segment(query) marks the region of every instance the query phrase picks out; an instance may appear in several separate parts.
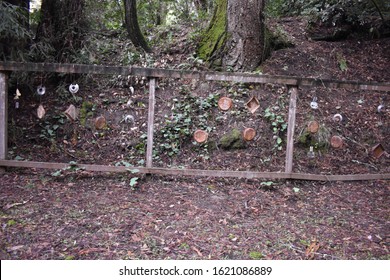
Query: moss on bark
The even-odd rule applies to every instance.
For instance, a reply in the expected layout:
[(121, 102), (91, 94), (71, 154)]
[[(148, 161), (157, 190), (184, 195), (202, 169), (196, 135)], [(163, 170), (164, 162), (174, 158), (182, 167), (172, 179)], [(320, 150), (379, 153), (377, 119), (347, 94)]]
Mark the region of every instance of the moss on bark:
[(216, 7), (217, 7), (215, 11), (209, 27), (205, 32), (202, 37), (203, 37), (198, 49), (198, 56), (203, 60), (211, 62), (215, 51), (223, 49), (223, 47), (226, 41), (227, 35), (227, 0), (217, 0)]

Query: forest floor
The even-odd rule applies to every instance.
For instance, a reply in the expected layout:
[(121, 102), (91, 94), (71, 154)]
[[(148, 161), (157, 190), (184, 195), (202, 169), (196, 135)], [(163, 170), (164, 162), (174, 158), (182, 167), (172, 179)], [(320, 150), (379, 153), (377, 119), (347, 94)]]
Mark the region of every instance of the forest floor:
[[(74, 169), (47, 171), (39, 169), (10, 169), (0, 175), (0, 259), (390, 259), (390, 183), (385, 180), (357, 182), (313, 182), (309, 181), (225, 179), (126, 174), (101, 174)], [(160, 167), (264, 171), (283, 171), (285, 159), (285, 125), (288, 115), (288, 90), (285, 86), (186, 81), (163, 79), (158, 82), (154, 165)], [(132, 166), (144, 166), (148, 94), (147, 80), (130, 77), (73, 77), (59, 83), (47, 82), (47, 92), (42, 98), (23, 90), (18, 109), (12, 93), (9, 98), (9, 158), (20, 160), (90, 163)], [(390, 173), (390, 142), (390, 101), (388, 93), (353, 90), (317, 88), (301, 88), (297, 106), (296, 145), (294, 152), (294, 172), (331, 174)], [(271, 56), (259, 69), (262, 73), (332, 79), (390, 82), (390, 38), (370, 39), (360, 35), (339, 42), (311, 41), (305, 34), (306, 20), (299, 18), (284, 18), (270, 24), (275, 32), (283, 33), (295, 46), (273, 52)], [(94, 52), (90, 51), (90, 58), (101, 64), (132, 64), (142, 66), (206, 71), (205, 65), (193, 56), (194, 44), (190, 38), (192, 28), (159, 31), (152, 39), (161, 41), (154, 55), (138, 58), (127, 50), (128, 41), (112, 36), (96, 41)], [(253, 141), (243, 143), (239, 149), (221, 149), (221, 137), (235, 128), (241, 130), (247, 127), (253, 127), (258, 133)], [(197, 127), (210, 131), (207, 144), (193, 143), (192, 134)], [(81, 110), (77, 122), (70, 122), (63, 113), (71, 103)], [(229, 111), (220, 111), (216, 102), (223, 96), (231, 97), (235, 106)], [(244, 105), (253, 96), (260, 101), (260, 108), (252, 115)], [(315, 135), (307, 135), (306, 130), (309, 121), (317, 121), (321, 127)], [(337, 149), (330, 147), (329, 138), (335, 135), (341, 136), (344, 145)], [(70, 82), (80, 83), (80, 92), (72, 97), (67, 90)], [(108, 124), (101, 130), (96, 129), (94, 121), (97, 116), (104, 116)], [(373, 156), (371, 148), (380, 143), (385, 151), (379, 159)], [(37, 106), (45, 106), (46, 114), (40, 121), (37, 117)], [(343, 116), (342, 122), (334, 122), (333, 117), (337, 112)], [(307, 158), (310, 145), (314, 148), (315, 158)], [(46, 78), (39, 76), (33, 86), (39, 85)], [(318, 109), (314, 110), (309, 105), (316, 98)], [(276, 119), (281, 121), (278, 127), (273, 124)], [(385, 105), (379, 113), (378, 105)]]

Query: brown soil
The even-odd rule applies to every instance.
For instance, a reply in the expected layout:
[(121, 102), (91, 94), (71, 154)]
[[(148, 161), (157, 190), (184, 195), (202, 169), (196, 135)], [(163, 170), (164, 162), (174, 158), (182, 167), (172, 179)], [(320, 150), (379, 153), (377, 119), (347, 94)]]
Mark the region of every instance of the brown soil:
[[(313, 259), (390, 259), (389, 187), (389, 181), (344, 182), (272, 181), (159, 176), (134, 177), (130, 174), (97, 174), (74, 169), (57, 171), (11, 169), (0, 175), (0, 259), (7, 259)], [(200, 82), (160, 79), (157, 92), (156, 143), (154, 166), (235, 170), (284, 171), (285, 143), (278, 145), (275, 138), (285, 139), (285, 131), (273, 132), (272, 122), (265, 117), (267, 108), (285, 122), (288, 114), (288, 91), (286, 87), (274, 85), (249, 85)], [(144, 153), (148, 98), (146, 81), (123, 78), (90, 77), (80, 81), (80, 99), (75, 101), (66, 91), (61, 93), (52, 85), (47, 85), (47, 94), (40, 98), (23, 93), (19, 110), (14, 108), (13, 94), (10, 94), (9, 140), (10, 158), (40, 161), (89, 163), (139, 166), (144, 164)], [(324, 174), (390, 173), (390, 159), (387, 152), (379, 158), (374, 158), (371, 149), (380, 142), (385, 151), (390, 151), (389, 136), (390, 107), (388, 93), (312, 88), (302, 88), (299, 92), (297, 112), (296, 147), (294, 153), (294, 171)], [(371, 40), (355, 37), (339, 42), (314, 42), (305, 38), (304, 19), (284, 19), (276, 24), (285, 31), (296, 47), (277, 51), (261, 67), (262, 73), (324, 78), (388, 82), (390, 75), (390, 38)], [(162, 133), (167, 119), (172, 121), (178, 116), (171, 108), (178, 105), (172, 99), (185, 100), (185, 93), (204, 101), (212, 92), (216, 97), (227, 96), (233, 99), (233, 108), (228, 111), (220, 111), (216, 105), (193, 114), (191, 121), (209, 129), (208, 145), (195, 144), (189, 135), (178, 141), (177, 154), (171, 155), (161, 148), (168, 142)], [(185, 67), (186, 57), (194, 48), (181, 38), (186, 35), (178, 33), (171, 52), (161, 52), (154, 62), (157, 67), (178, 68)], [(242, 149), (225, 150), (220, 148), (220, 137), (235, 128), (241, 130), (251, 126), (257, 132), (254, 140), (245, 143)], [(84, 103), (84, 118), (72, 123), (62, 115), (72, 102), (80, 109)], [(320, 125), (318, 134), (305, 139), (306, 125), (315, 119)], [(253, 95), (259, 100), (260, 108), (253, 114), (244, 106)], [(343, 146), (337, 149), (330, 147), (329, 138), (335, 135), (342, 136)], [(94, 119), (101, 115), (107, 119), (107, 128), (95, 130)], [(40, 103), (48, 112), (42, 121), (37, 119), (36, 110)], [(334, 122), (332, 118), (338, 112), (344, 117), (341, 123)], [(307, 157), (310, 145), (314, 145), (315, 158)], [(310, 102), (317, 97), (318, 110), (311, 109)], [(199, 115), (206, 116), (207, 123), (199, 123)], [(377, 107), (383, 103), (384, 109), (378, 114)], [(124, 121), (127, 115), (133, 116), (134, 120)], [(204, 69), (192, 63), (191, 69)], [(128, 85), (134, 86), (135, 92), (131, 94)]]

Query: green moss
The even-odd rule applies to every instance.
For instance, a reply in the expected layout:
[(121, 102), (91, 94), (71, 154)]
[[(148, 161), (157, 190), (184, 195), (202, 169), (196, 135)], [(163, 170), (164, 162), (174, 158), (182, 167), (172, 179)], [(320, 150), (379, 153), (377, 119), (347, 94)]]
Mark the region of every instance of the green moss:
[(302, 130), (302, 131), (298, 137), (298, 142), (304, 146), (307, 147), (313, 146), (317, 149), (327, 149), (329, 146), (330, 131), (323, 125), (321, 125), (318, 132), (313, 134), (314, 133), (310, 133), (307, 129)]
[(259, 260), (264, 258), (264, 256), (261, 252), (253, 251), (249, 253), (250, 258), (254, 260)]
[(217, 0), (216, 7), (217, 7), (215, 11), (209, 27), (203, 35), (198, 50), (198, 56), (204, 60), (209, 61), (215, 51), (222, 49), (226, 41), (227, 35), (226, 28), (227, 30), (227, 0)]
[(11, 219), (12, 220), (8, 220), (7, 225), (8, 227), (9, 225), (9, 227), (17, 224), (17, 222), (15, 220)]
[(90, 117), (92, 117), (94, 113), (93, 114), (94, 104), (91, 102), (89, 102), (85, 101), (85, 103), (84, 101), (80, 110), (80, 121), (81, 125), (85, 126), (86, 124), (86, 120)]
[(242, 138), (241, 133), (238, 129), (234, 128), (234, 129), (227, 133), (223, 136), (221, 137), (220, 142), (221, 148), (226, 149), (240, 149), (245, 147), (245, 144)]

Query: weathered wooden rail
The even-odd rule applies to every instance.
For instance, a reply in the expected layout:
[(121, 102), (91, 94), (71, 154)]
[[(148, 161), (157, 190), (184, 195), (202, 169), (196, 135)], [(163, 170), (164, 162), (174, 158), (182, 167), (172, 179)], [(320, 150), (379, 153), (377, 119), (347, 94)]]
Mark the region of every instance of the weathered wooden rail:
[[(293, 173), (293, 157), (296, 103), (299, 87), (320, 87), (378, 91), (390, 92), (390, 83), (371, 83), (355, 81), (343, 81), (315, 78), (307, 78), (287, 76), (277, 76), (242, 73), (212, 72), (188, 71), (169, 69), (145, 68), (134, 67), (67, 64), (37, 63), (0, 62), (0, 166), (7, 167), (39, 168), (50, 169), (62, 169), (68, 167), (68, 163), (58, 163), (23, 161), (7, 160), (7, 129), (8, 107), (7, 101), (8, 97), (8, 71), (48, 72), (65, 73), (143, 76), (149, 78), (149, 98), (148, 119), (147, 138), (146, 167), (132, 167), (138, 172), (144, 174), (176, 175), (189, 176), (226, 177), (278, 179), (317, 180), (324, 181), (342, 181), (390, 179), (390, 174), (363, 174), (341, 175), (313, 174)], [(155, 104), (155, 90), (157, 78), (168, 78), (193, 79), (207, 81), (226, 81), (248, 83), (269, 83), (285, 85), (289, 87), (290, 99), (287, 134), (285, 172), (265, 172), (185, 169), (163, 168), (154, 168), (152, 159)], [(108, 172), (126, 172), (130, 168), (121, 166), (77, 164), (77, 166), (89, 171)]]

